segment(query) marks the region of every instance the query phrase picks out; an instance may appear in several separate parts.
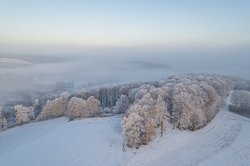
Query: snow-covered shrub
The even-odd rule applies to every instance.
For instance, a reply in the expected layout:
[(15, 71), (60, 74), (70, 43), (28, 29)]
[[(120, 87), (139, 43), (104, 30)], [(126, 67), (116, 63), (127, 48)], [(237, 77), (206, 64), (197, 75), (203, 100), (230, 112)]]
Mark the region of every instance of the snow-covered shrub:
[(77, 118), (92, 117), (97, 116), (100, 112), (100, 104), (99, 100), (96, 99), (92, 96), (88, 98), (87, 101), (83, 99), (75, 97), (72, 97), (69, 102), (68, 107), (67, 115), (68, 115), (71, 120)]
[(28, 122), (34, 119), (34, 116), (33, 107), (26, 107), (22, 105), (16, 105), (14, 108), (16, 112), (16, 124), (23, 124)]
[(60, 95), (59, 97), (54, 99), (55, 100), (47, 100), (46, 104), (43, 107), (42, 111), (37, 118), (39, 120), (43, 120), (51, 118), (59, 117), (64, 115), (67, 109), (68, 105), (69, 98), (69, 94), (66, 92), (65, 92), (61, 94)]
[(125, 95), (121, 95), (119, 99), (117, 101), (115, 107), (113, 111), (115, 113), (125, 113), (125, 112), (128, 108), (130, 104), (129, 102), (129, 98)]
[(229, 107), (229, 110), (246, 116), (250, 116), (250, 93), (249, 91), (245, 91), (241, 90), (242, 91), (236, 90), (235, 92), (234, 90), (231, 96)]
[(4, 116), (3, 115), (3, 108), (4, 107), (0, 106), (0, 131), (4, 130), (6, 128), (7, 122)]

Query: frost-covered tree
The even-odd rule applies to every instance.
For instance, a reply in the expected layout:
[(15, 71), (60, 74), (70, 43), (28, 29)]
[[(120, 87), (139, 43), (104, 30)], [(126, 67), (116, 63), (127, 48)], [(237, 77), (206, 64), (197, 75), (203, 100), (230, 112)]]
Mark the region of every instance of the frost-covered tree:
[(47, 100), (46, 104), (43, 107), (42, 111), (37, 118), (39, 120), (43, 120), (51, 118), (59, 117), (64, 115), (67, 109), (68, 105), (69, 98), (69, 94), (66, 92), (65, 92), (61, 94), (60, 95), (59, 97), (54, 99), (55, 100)]
[(142, 83), (136, 82), (138, 83), (131, 83), (122, 85), (119, 89), (119, 94), (122, 94), (128, 96), (132, 89), (135, 89), (141, 86), (143, 83)]
[[(123, 126), (125, 130), (124, 132), (126, 141), (128, 147), (132, 147), (139, 148), (139, 147), (141, 144), (141, 131), (143, 122), (143, 118), (137, 113), (136, 112), (132, 112), (132, 113), (128, 115), (129, 116), (123, 118)], [(135, 107), (140, 107), (137, 105), (135, 106), (134, 106), (130, 109), (139, 109)]]
[(229, 110), (246, 116), (250, 116), (250, 93), (249, 91), (237, 90), (235, 92), (234, 90), (231, 96), (229, 107)]
[(228, 95), (229, 91), (233, 89), (235, 87), (235, 83), (233, 82), (231, 78), (222, 75), (210, 74), (202, 74), (200, 75), (192, 75), (191, 79), (192, 78), (195, 79), (197, 82), (202, 83), (202, 82), (205, 83), (214, 88), (218, 95), (224, 97)]
[(159, 127), (160, 125), (162, 129), (163, 127), (163, 125), (164, 121), (169, 114), (167, 110), (167, 107), (165, 102), (159, 100), (159, 101), (156, 102), (153, 109), (154, 109), (153, 112), (154, 112), (153, 115), (153, 120), (154, 118), (156, 123)]
[(243, 90), (250, 91), (250, 81), (248, 80), (246, 80), (238, 78), (232, 78), (234, 85), (234, 89), (237, 90)]
[[(135, 100), (133, 104), (129, 107), (126, 115), (123, 120), (124, 134), (126, 138), (127, 144), (129, 147), (133, 147), (137, 148), (141, 145), (146, 144), (152, 140), (156, 135), (157, 128), (161, 127), (161, 135), (163, 134), (164, 124), (165, 119), (166, 121), (167, 113), (167, 107), (165, 101), (166, 94), (162, 89), (151, 86), (146, 85), (139, 88), (131, 92), (130, 96)], [(136, 118), (132, 117), (136, 115)]]
[(33, 104), (32, 104), (35, 117), (37, 117), (40, 113), (42, 111), (43, 105), (39, 99), (35, 99), (33, 102)]
[(113, 111), (115, 113), (125, 113), (125, 112), (128, 108), (130, 104), (129, 102), (129, 98), (125, 95), (121, 95), (119, 99), (117, 101), (115, 107)]
[(173, 94), (172, 99), (173, 107), (172, 114), (174, 122), (174, 126), (176, 123), (178, 128), (185, 129), (195, 130), (207, 125), (205, 124), (209, 121), (215, 116), (218, 111), (221, 102), (221, 98), (220, 98), (212, 87), (208, 85), (200, 85), (199, 83), (195, 84), (191, 84), (188, 82), (187, 84), (181, 83), (176, 84)]
[(134, 104), (134, 105), (130, 107), (129, 113), (127, 117), (124, 117), (123, 122), (124, 132), (127, 142), (128, 147), (133, 147), (137, 148), (141, 145), (146, 144), (154, 138), (156, 133), (156, 124), (153, 118), (149, 115), (150, 113), (150, 109), (147, 105), (142, 106), (138, 104)]
[(137, 88), (131, 89), (128, 96), (131, 103), (132, 103), (139, 100), (143, 98), (145, 94), (149, 91), (149, 89), (153, 88), (153, 86), (146, 84), (143, 85)]
[(102, 87), (98, 89), (98, 94), (99, 92), (98, 98), (100, 102), (100, 104), (103, 108), (107, 107), (110, 108), (114, 106), (115, 106), (116, 102), (119, 97), (119, 86), (114, 85), (112, 86), (106, 87)]
[(87, 108), (85, 113), (85, 117), (90, 117), (97, 116), (100, 112), (100, 108), (101, 110), (100, 105), (100, 101), (96, 99), (92, 96), (88, 98), (86, 102), (87, 104)]
[(222, 98), (219, 96), (214, 88), (206, 84), (201, 84), (200, 87), (201, 87), (203, 91), (202, 95), (203, 101), (205, 105), (205, 111), (206, 117), (208, 122), (212, 120), (215, 116), (219, 110), (219, 109), (222, 105)]
[(92, 117), (97, 116), (100, 112), (100, 104), (99, 100), (96, 99), (92, 96), (88, 98), (87, 101), (83, 99), (75, 97), (72, 97), (69, 102), (68, 107), (67, 115), (69, 116), (70, 120), (72, 120), (76, 118)]
[(85, 116), (84, 111), (86, 110), (87, 106), (87, 105), (86, 101), (80, 98), (74, 97), (72, 97), (69, 102), (68, 107), (67, 115), (69, 116), (70, 120), (77, 118), (80, 118)]
[(7, 122), (4, 116), (3, 115), (3, 108), (4, 107), (0, 106), (0, 131), (4, 130), (6, 128), (7, 124)]
[(14, 108), (16, 112), (16, 124), (23, 124), (28, 122), (32, 120), (33, 118), (34, 120), (34, 116), (33, 107), (26, 107), (22, 105), (16, 105)]

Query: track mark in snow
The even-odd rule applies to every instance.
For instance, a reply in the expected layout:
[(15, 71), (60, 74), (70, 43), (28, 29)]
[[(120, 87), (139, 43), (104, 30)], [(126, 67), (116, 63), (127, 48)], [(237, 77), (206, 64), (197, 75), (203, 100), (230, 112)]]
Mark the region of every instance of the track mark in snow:
[(236, 140), (239, 135), (239, 134), (241, 131), (241, 123), (238, 121), (236, 121), (236, 124), (229, 129), (231, 130), (227, 131), (227, 132), (222, 139), (221, 139), (207, 150), (206, 151), (201, 153), (201, 154), (196, 160), (194, 163), (195, 163), (195, 165), (199, 164), (208, 159), (212, 156), (215, 155), (221, 151), (222, 151), (232, 145), (235, 140)]
[[(143, 153), (136, 156), (134, 160), (131, 163), (127, 164), (133, 166), (140, 165), (141, 162), (148, 162), (157, 161), (155, 162), (162, 161), (171, 161), (171, 159), (178, 158), (179, 154), (183, 152), (183, 149), (192, 149), (193, 145), (201, 140), (200, 136), (201, 137), (209, 136), (211, 132), (213, 132), (218, 124), (214, 123), (217, 122), (214, 120), (218, 119), (219, 123), (220, 122), (227, 118), (227, 113), (223, 110), (221, 110), (214, 119), (213, 121), (212, 121), (206, 126), (202, 129), (193, 132), (191, 133), (197, 135), (190, 141), (186, 141), (178, 142), (178, 146), (173, 148), (175, 149), (169, 150), (169, 147), (165, 144), (157, 148), (162, 148), (157, 150), (164, 152), (162, 154), (156, 155), (146, 152), (151, 150), (148, 150), (150, 149), (144, 151)], [(178, 133), (176, 133), (172, 135), (176, 135)]]

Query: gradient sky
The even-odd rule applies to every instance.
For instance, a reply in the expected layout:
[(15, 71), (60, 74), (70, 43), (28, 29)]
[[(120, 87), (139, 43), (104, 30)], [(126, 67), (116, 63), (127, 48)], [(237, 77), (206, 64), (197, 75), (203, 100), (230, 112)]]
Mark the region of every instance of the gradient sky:
[(250, 0), (147, 0), (48, 0), (0, 0), (0, 48), (7, 46), (14, 49), (26, 45), (66, 45), (89, 46), (146, 46), (150, 45), (155, 46), (174, 45), (178, 46), (182, 45), (199, 44), (211, 46), (240, 45), (249, 45), (250, 41)]

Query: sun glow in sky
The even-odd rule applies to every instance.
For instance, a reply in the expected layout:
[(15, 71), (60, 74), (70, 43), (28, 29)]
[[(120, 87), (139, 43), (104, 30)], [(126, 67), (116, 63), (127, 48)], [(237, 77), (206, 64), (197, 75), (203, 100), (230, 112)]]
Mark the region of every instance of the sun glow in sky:
[(250, 0), (144, 0), (21, 0), (0, 0), (0, 47), (10, 46), (14, 49), (20, 47), (24, 44), (29, 45), (59, 45), (96, 46), (142, 46), (187, 45), (191, 44), (212, 45), (249, 45), (250, 41)]

